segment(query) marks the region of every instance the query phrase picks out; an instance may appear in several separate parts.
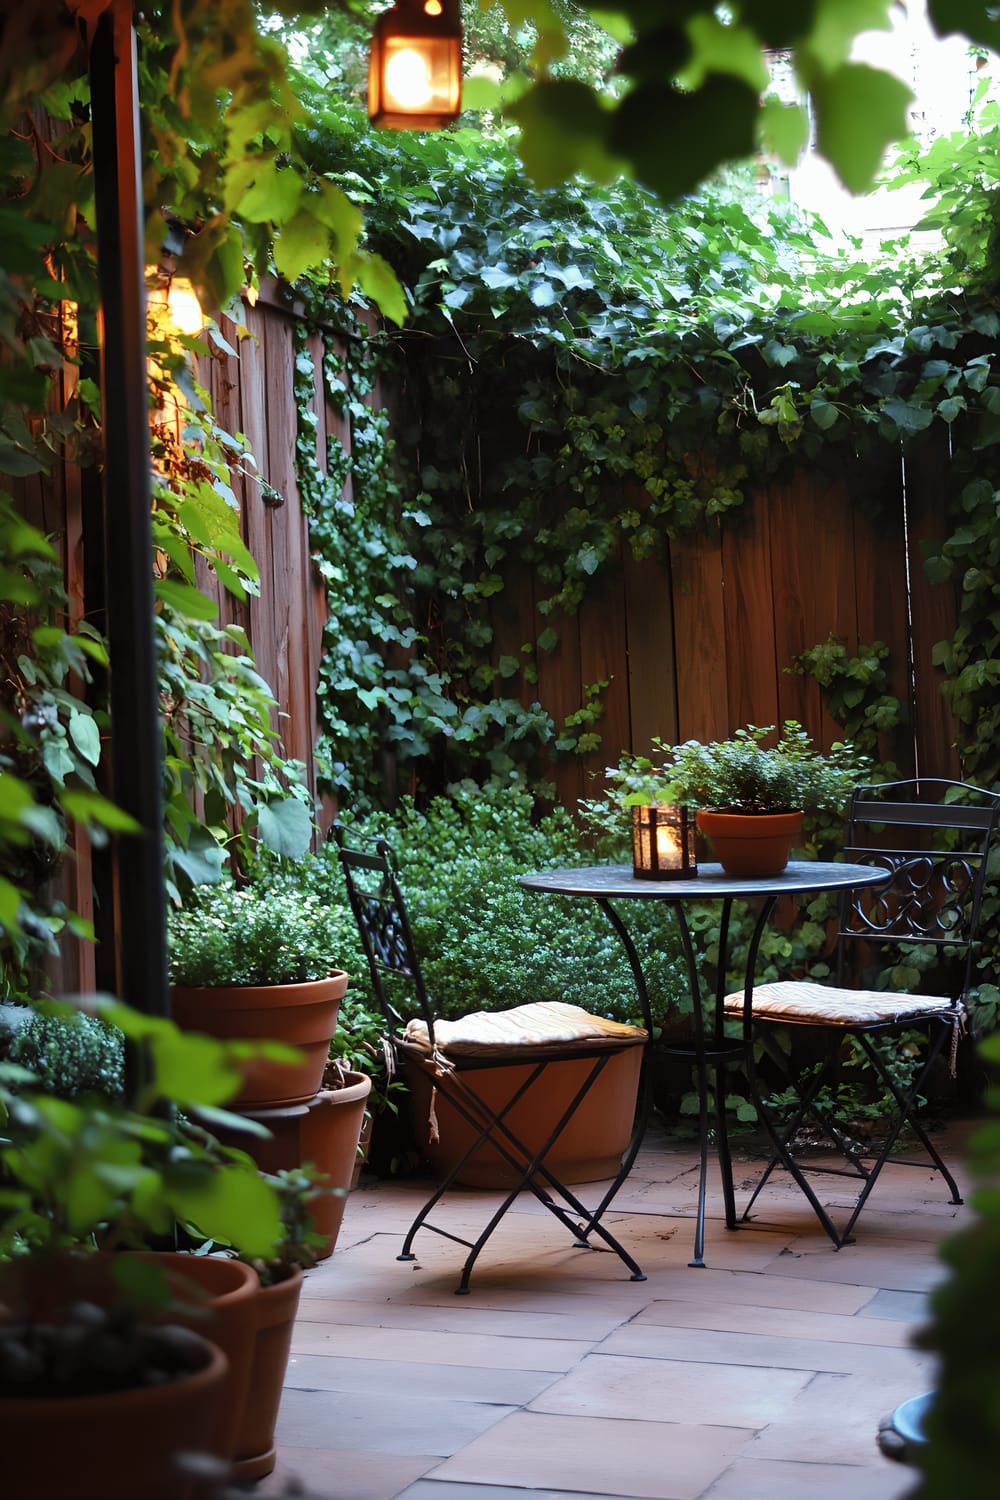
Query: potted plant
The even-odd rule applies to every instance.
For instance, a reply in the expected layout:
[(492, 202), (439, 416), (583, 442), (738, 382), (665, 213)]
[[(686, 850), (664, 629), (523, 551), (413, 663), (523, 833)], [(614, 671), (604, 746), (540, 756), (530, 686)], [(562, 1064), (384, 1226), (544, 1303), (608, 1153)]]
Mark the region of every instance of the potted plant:
[[(761, 878), (779, 873), (787, 863), (791, 848), (802, 840), (804, 812), (842, 811), (852, 788), (864, 774), (864, 766), (850, 746), (837, 742), (826, 755), (814, 750), (808, 733), (796, 721), (788, 720), (778, 734), (775, 726), (747, 726), (727, 740), (707, 743), (691, 740), (671, 747), (654, 739), (654, 750), (663, 760), (629, 757), (609, 772), (630, 807), (649, 802), (680, 803), (696, 808), (698, 828), (711, 840), (722, 867), (732, 875)], [(764, 742), (777, 733), (777, 741), (769, 746)]]
[(248, 1138), (242, 1125), (217, 1126), (217, 1133), (226, 1143), (244, 1148), (264, 1173), (276, 1174), (311, 1167), (314, 1178), (310, 1207), (316, 1234), (313, 1259), (322, 1259), (333, 1253), (343, 1215), (346, 1195), (355, 1180), (363, 1125), (372, 1088), (372, 1077), (367, 1073), (353, 1072), (334, 1062), (326, 1064), (321, 1088), (309, 1101), (274, 1108), (241, 1110), (242, 1118), (261, 1128)]
[(278, 1043), (277, 1047), (247, 1055), (242, 1086), (232, 1102), (234, 1109), (276, 1108), (306, 1102), (318, 1093), (348, 976), (337, 964), (336, 940), (318, 896), (277, 875), (269, 882), (240, 887), (231, 882), (196, 888), (184, 906), (169, 913), (168, 930), (173, 1016), (182, 1028), (232, 1040)]
[(304, 1275), (325, 1252), (326, 1238), (316, 1224), (316, 1206), (333, 1193), (323, 1185), (321, 1175), (306, 1166), (267, 1175), (266, 1180), (275, 1192), (280, 1206), (281, 1232), (272, 1254), (249, 1259), (259, 1279), (254, 1338), (247, 1394), (238, 1425), (233, 1476), (239, 1484), (259, 1479), (272, 1471), (276, 1462), (275, 1429)]
[[(4, 1453), (4, 1477), (13, 1494), (72, 1494), (91, 1500), (146, 1496), (174, 1500), (188, 1490), (173, 1461), (180, 1452), (193, 1450), (228, 1460), (235, 1374), (212, 1343), (155, 1330), (176, 1311), (188, 1322), (192, 1309), (175, 1309), (170, 1281), (156, 1257), (95, 1253), (126, 1249), (169, 1234), (176, 1225), (196, 1224), (200, 1234), (226, 1240), (266, 1259), (274, 1254), (282, 1230), (276, 1191), (241, 1152), (221, 1158), (219, 1145), (189, 1118), (200, 1110), (213, 1117), (241, 1080), (232, 1049), (204, 1037), (186, 1037), (170, 1022), (111, 1005), (106, 1018), (143, 1046), (147, 1078), (130, 1105), (92, 1093), (71, 1100), (34, 1088), (34, 1074), (13, 1063), (0, 1064), (0, 1303), (0, 1369), (6, 1373), (0, 1403), (0, 1446)], [(60, 1383), (58, 1374), (72, 1366), (73, 1380)], [(184, 1257), (189, 1274), (197, 1257)], [(246, 1267), (239, 1281), (257, 1276)]]

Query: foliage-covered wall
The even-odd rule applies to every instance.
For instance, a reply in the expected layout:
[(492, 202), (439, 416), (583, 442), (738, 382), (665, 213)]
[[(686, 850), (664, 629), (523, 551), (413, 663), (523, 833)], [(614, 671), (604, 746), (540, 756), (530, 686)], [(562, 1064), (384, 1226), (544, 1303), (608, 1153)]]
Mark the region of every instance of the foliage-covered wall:
[[(960, 172), (957, 142), (931, 166), (939, 183), (965, 204), (979, 195), (974, 226), (950, 203), (955, 259), (918, 260), (901, 244), (877, 265), (828, 246), (818, 228), (727, 184), (667, 210), (636, 186), (531, 189), (503, 137), (470, 131), (385, 144), (346, 111), (317, 103), (318, 127), (306, 146), (313, 166), (371, 193), (370, 235), (402, 280), (413, 311), (406, 327), (348, 347), (358, 395), (370, 384), (373, 359), (396, 392), (391, 423), (356, 409), (366, 480), (354, 487), (354, 513), (331, 524), (336, 495), (317, 492), (318, 545), (334, 559), (330, 613), (350, 619), (351, 648), (334, 654), (320, 692), (341, 785), (377, 792), (375, 743), (388, 741), (431, 787), (462, 775), (539, 774), (539, 751), (592, 751), (601, 732), (601, 687), (555, 714), (536, 687), (567, 615), (597, 592), (623, 555), (661, 557), (672, 539), (728, 528), (753, 493), (799, 472), (848, 481), (850, 503), (876, 539), (895, 528), (901, 454), (923, 490), (915, 631), (927, 680), (939, 676), (958, 722), (964, 770), (989, 782), (1000, 773), (994, 753), (992, 571), (964, 566), (970, 550), (987, 565), (993, 543), (993, 482), (1000, 396), (993, 365), (998, 320), (989, 284), (968, 274), (981, 257), (990, 197)], [(842, 723), (871, 741), (897, 723), (908, 667), (905, 657), (880, 668), (876, 640), (854, 634), (864, 659), (826, 649), (825, 632), (808, 647)], [(498, 637), (496, 623), (521, 569), (531, 570), (539, 622), (522, 649)], [(938, 636), (927, 603), (935, 586), (961, 611), (959, 630), (945, 608)], [(906, 568), (890, 546), (874, 555), (867, 587), (875, 593), (880, 567)], [(344, 526), (370, 587), (343, 570)], [(981, 129), (996, 129), (995, 108), (986, 106)], [(330, 317), (329, 304), (314, 302), (315, 318)], [(380, 641), (391, 642), (384, 677)]]

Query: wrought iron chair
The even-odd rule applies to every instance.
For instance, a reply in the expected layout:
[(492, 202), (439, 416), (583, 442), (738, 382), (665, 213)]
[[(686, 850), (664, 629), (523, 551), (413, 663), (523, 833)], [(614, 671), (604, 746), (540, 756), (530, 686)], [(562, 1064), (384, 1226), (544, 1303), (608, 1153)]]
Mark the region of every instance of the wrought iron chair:
[[(593, 1236), (618, 1255), (636, 1282), (646, 1279), (638, 1263), (600, 1221), (624, 1181), (639, 1146), (649, 1096), (644, 1055), (637, 1122), (619, 1170), (595, 1209), (588, 1209), (557, 1176), (548, 1157), (576, 1110), (614, 1055), (645, 1045), (652, 1030), (648, 1015), (645, 1030), (594, 1016), (574, 1005), (532, 1003), (496, 1013), (476, 1013), (459, 1022), (436, 1021), (414, 945), (394, 855), (386, 840), (350, 838), (339, 823), (333, 826), (350, 901), (395, 1059), (428, 1078), (434, 1099), (446, 1101), (472, 1128), (473, 1142), (423, 1205), (406, 1234), (398, 1259), (415, 1260), (411, 1247), (421, 1227), (468, 1248), (456, 1293), (468, 1293), (471, 1270), (485, 1245), (521, 1192), (527, 1190), (571, 1232), (575, 1246), (588, 1249)], [(486, 1143), (511, 1167), (512, 1183), (476, 1240), (468, 1240), (431, 1222), (429, 1217), (469, 1161)], [(512, 1129), (511, 1111), (529, 1091), (552, 1089), (550, 1070), (562, 1063), (584, 1059), (592, 1063), (541, 1145), (529, 1144)], [(470, 1083), (471, 1075), (484, 1068), (514, 1068), (509, 1095), (499, 1107), (490, 1107)], [(390, 998), (386, 984), (399, 986), (397, 1003)], [(417, 1014), (407, 1019), (404, 1010), (413, 1008)]]
[[(844, 855), (848, 861), (885, 867), (886, 882), (847, 892), (841, 903), (834, 984), (793, 981), (756, 985), (725, 997), (726, 1015), (743, 1020), (751, 1091), (775, 1151), (744, 1211), (744, 1220), (776, 1166), (784, 1166), (802, 1189), (836, 1248), (851, 1242), (854, 1227), (904, 1126), (908, 1126), (927, 1153), (927, 1160), (893, 1157), (894, 1163), (939, 1170), (956, 1204), (962, 1201), (954, 1180), (914, 1112), (918, 1096), (947, 1038), (951, 1041), (953, 1070), (958, 1039), (966, 1020), (965, 1002), (971, 988), (988, 860), (1000, 812), (1000, 796), (959, 782), (922, 779), (858, 787), (852, 796)], [(846, 1037), (854, 1037), (896, 1107), (879, 1151), (866, 1149), (819, 1099), (823, 1085), (832, 1077)], [(821, 1063), (796, 1088), (797, 1100), (780, 1130), (762, 1101), (750, 1039), (758, 1031), (771, 1058), (781, 1058), (772, 1033), (775, 1027), (822, 1027), (827, 1037)], [(926, 995), (853, 987), (844, 982), (852, 954), (864, 971), (887, 945), (890, 949), (931, 948), (948, 971), (948, 994)], [(838, 1231), (803, 1172), (856, 1176), (864, 1182), (844, 1230)], [(879, 1041), (918, 1028), (927, 1030), (927, 1052), (908, 1085), (897, 1081), (880, 1052)], [(806, 1163), (795, 1156), (790, 1145), (805, 1121), (815, 1122), (847, 1162), (842, 1168)]]

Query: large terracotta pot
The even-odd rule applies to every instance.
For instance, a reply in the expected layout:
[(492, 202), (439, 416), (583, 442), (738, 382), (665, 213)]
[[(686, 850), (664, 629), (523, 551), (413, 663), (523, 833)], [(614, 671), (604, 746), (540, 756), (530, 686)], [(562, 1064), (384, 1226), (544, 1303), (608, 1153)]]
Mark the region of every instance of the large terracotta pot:
[(261, 1289), (256, 1302), (256, 1331), (248, 1392), (237, 1434), (234, 1480), (239, 1483), (259, 1479), (273, 1470), (276, 1460), (274, 1435), (303, 1278), (301, 1271), (289, 1278)]
[(319, 1091), (348, 976), (341, 970), (325, 979), (293, 985), (186, 988), (178, 985), (170, 991), (174, 1021), (185, 1031), (199, 1031), (224, 1040), (277, 1041), (294, 1045), (301, 1053), (300, 1061), (293, 1063), (259, 1059), (244, 1065), (244, 1085), (229, 1106), (238, 1110), (278, 1107), (308, 1101)]
[(215, 1442), (226, 1397), (227, 1362), (220, 1349), (204, 1341), (204, 1367), (167, 1384), (117, 1393), (74, 1397), (0, 1398), (0, 1488), (5, 1500), (147, 1500), (195, 1500), (195, 1484), (177, 1475), (176, 1460), (178, 1453), (221, 1455)]
[[(548, 1154), (547, 1161), (555, 1175), (567, 1184), (604, 1180), (616, 1174), (632, 1133), (643, 1048), (636, 1045), (611, 1057)], [(437, 1175), (443, 1178), (474, 1140), (471, 1127), (438, 1091), (433, 1099), (439, 1140), (430, 1142), (431, 1085), (425, 1070), (410, 1065), (405, 1072), (411, 1095), (411, 1118), (417, 1145)], [(542, 1144), (581, 1085), (593, 1060), (574, 1059), (550, 1064), (544, 1074), (506, 1116), (512, 1130), (528, 1146)], [(506, 1068), (490, 1067), (462, 1073), (462, 1077), (490, 1108), (498, 1110), (531, 1072), (530, 1064)], [(495, 1148), (488, 1144), (479, 1147), (462, 1169), (456, 1181), (467, 1186), (495, 1189), (513, 1186), (518, 1176)]]
[(711, 840), (720, 863), (727, 872), (738, 877), (761, 878), (780, 873), (785, 868), (792, 847), (801, 840), (804, 815), (800, 812), (765, 814), (740, 814), (701, 809), (696, 816), (697, 826)]
[(325, 1179), (325, 1185), (341, 1191), (319, 1193), (309, 1202), (317, 1232), (325, 1237), (325, 1246), (316, 1252), (318, 1260), (329, 1256), (334, 1248), (343, 1216), (346, 1192), (350, 1188), (358, 1153), (359, 1140), (372, 1082), (368, 1075), (347, 1072), (344, 1087), (324, 1089), (306, 1103), (278, 1109), (241, 1110), (249, 1118), (265, 1126), (271, 1134), (267, 1140), (216, 1127), (219, 1138), (248, 1152), (262, 1171), (272, 1173), (312, 1162)]

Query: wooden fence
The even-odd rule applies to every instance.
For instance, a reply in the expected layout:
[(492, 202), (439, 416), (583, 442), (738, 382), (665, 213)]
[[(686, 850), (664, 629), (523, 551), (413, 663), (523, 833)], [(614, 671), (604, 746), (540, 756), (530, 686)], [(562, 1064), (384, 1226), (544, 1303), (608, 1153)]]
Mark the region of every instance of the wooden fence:
[[(664, 546), (661, 555), (638, 563), (626, 553), (603, 572), (577, 615), (556, 620), (536, 614), (536, 580), (525, 570), (511, 575), (493, 610), (496, 653), (516, 655), (546, 627), (555, 625), (561, 641), (552, 653), (537, 652), (538, 682), (524, 697), (537, 697), (558, 723), (581, 706), (587, 685), (607, 680), (601, 749), (585, 757), (566, 757), (553, 767), (560, 800), (568, 805), (596, 790), (592, 777), (626, 748), (645, 752), (653, 735), (667, 739), (721, 737), (745, 723), (768, 724), (796, 717), (825, 745), (838, 735), (813, 680), (787, 672), (798, 654), (835, 634), (852, 650), (880, 639), (890, 650), (892, 690), (909, 705), (909, 728), (896, 754), (903, 772), (955, 775), (954, 727), (940, 692), (940, 674), (931, 664), (932, 646), (955, 630), (954, 590), (927, 585), (921, 563), (920, 542), (936, 535), (944, 462), (925, 452), (918, 463), (886, 471), (877, 521), (853, 503), (850, 473), (829, 484), (805, 472), (755, 493), (738, 515)], [(221, 427), (246, 435), (265, 485), (250, 477), (238, 480), (245, 539), (261, 569), (261, 597), (238, 605), (205, 574), (205, 590), (216, 590), (222, 617), (246, 627), (260, 671), (278, 698), (284, 751), (304, 762), (312, 785), (317, 734), (316, 688), (326, 616), (325, 595), (310, 558), (308, 531), (295, 480), (295, 314), (266, 289), (256, 306), (245, 310), (248, 330), (236, 357), (216, 350), (203, 371)], [(32, 480), (22, 489), (26, 512), (61, 542), (74, 614), (87, 610), (86, 506), (79, 473), (67, 471), (46, 482)], [(322, 399), (319, 338), (313, 337), (317, 458), (325, 469), (328, 436), (351, 442), (341, 417)], [(89, 855), (84, 849), (67, 872), (68, 897), (80, 911), (91, 907)], [(68, 959), (61, 982), (80, 989), (94, 982), (90, 960), (78, 954)], [(221, 329), (235, 344), (236, 330), (223, 319)]]
[(637, 563), (625, 548), (616, 566), (607, 570), (575, 616), (536, 621), (533, 579), (514, 576), (493, 614), (498, 651), (516, 655), (542, 624), (555, 625), (561, 641), (551, 656), (539, 653), (538, 698), (559, 721), (580, 707), (588, 684), (607, 681), (600, 750), (555, 766), (558, 799), (569, 805), (594, 791), (593, 776), (625, 749), (647, 753), (651, 739), (719, 738), (746, 724), (766, 725), (797, 718), (824, 747), (843, 734), (826, 711), (815, 679), (788, 671), (801, 653), (835, 635), (852, 653), (879, 640), (889, 648), (890, 691), (907, 705), (908, 722), (891, 748), (902, 772), (949, 776), (959, 773), (953, 744), (956, 728), (940, 692), (941, 672), (932, 665), (932, 645), (955, 631), (955, 592), (926, 582), (919, 543), (936, 534), (942, 468), (927, 453), (904, 475), (901, 463), (887, 477), (877, 521), (852, 504), (850, 478), (827, 483), (804, 472), (753, 494), (739, 513), (664, 545), (661, 555)]

